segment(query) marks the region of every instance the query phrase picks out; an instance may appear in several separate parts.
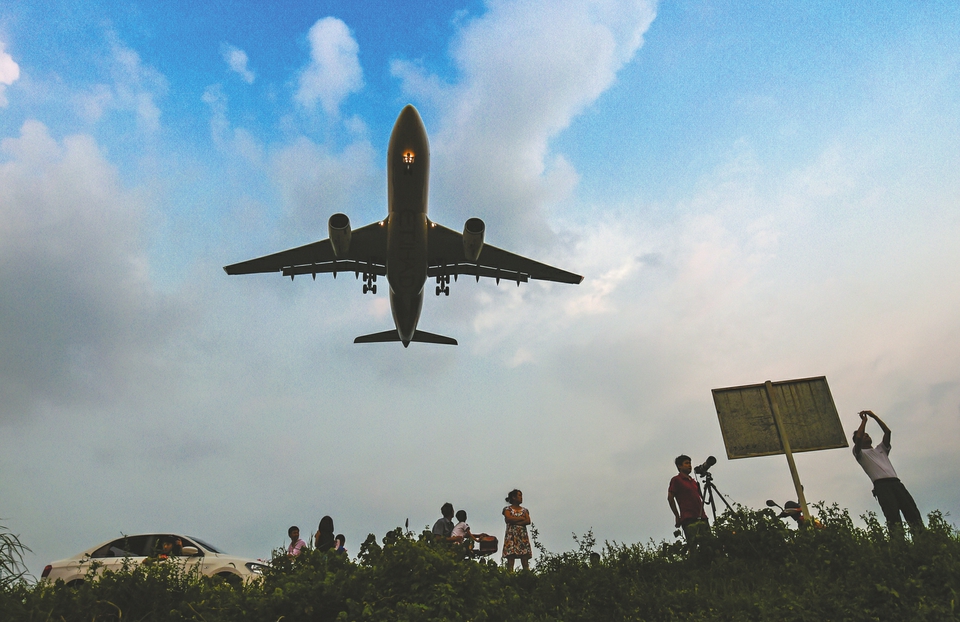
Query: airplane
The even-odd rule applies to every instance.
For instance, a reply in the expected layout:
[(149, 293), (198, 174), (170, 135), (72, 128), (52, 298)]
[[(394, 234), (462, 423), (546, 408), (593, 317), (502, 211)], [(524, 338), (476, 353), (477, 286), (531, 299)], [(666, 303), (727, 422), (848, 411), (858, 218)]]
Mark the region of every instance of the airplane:
[(509, 252), (484, 243), (485, 224), (479, 217), (466, 220), (462, 234), (428, 219), (429, 147), (425, 127), (415, 107), (407, 104), (400, 113), (392, 131), (387, 151), (388, 215), (383, 220), (352, 230), (347, 215), (335, 212), (328, 220), (328, 239), (227, 266), (223, 268), (228, 275), (279, 272), (292, 279), (297, 275), (328, 273), (353, 272), (364, 277), (363, 293), (377, 294), (377, 276), (387, 277), (394, 329), (357, 337), (353, 343), (401, 342), (405, 348), (412, 342), (458, 345), (455, 339), (417, 329), (423, 302), (426, 278), (436, 278), (435, 294), (449, 296), (450, 278), (466, 275), (491, 278), (519, 283), (533, 279), (575, 284), (582, 283), (583, 277)]

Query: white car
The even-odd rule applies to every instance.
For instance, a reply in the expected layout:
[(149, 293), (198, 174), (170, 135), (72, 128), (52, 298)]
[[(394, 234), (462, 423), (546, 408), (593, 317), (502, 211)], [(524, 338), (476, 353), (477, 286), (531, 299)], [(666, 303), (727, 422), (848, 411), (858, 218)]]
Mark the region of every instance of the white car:
[(68, 585), (75, 585), (84, 581), (91, 567), (96, 565), (98, 575), (106, 570), (120, 570), (126, 562), (130, 568), (152, 559), (166, 563), (182, 563), (187, 571), (197, 568), (203, 575), (220, 578), (235, 583), (250, 581), (262, 575), (263, 569), (269, 564), (261, 561), (230, 556), (199, 538), (166, 533), (123, 536), (97, 546), (72, 557), (54, 562), (44, 568), (40, 579), (52, 582), (61, 579)]

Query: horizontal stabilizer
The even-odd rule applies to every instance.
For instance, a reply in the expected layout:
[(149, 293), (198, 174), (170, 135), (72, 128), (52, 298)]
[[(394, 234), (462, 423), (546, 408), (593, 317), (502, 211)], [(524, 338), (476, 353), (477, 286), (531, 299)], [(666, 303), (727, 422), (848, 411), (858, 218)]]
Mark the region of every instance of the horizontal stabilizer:
[(430, 343), (446, 345), (458, 345), (458, 342), (452, 338), (418, 330), (416, 330), (413, 337), (412, 341), (417, 342)]
[[(369, 343), (400, 342), (401, 340), (397, 329), (355, 337), (354, 343)], [(411, 341), (415, 342), (430, 343), (448, 345), (459, 345), (455, 339), (423, 331), (416, 330)]]
[(394, 342), (400, 342), (400, 338), (397, 329), (390, 330), (356, 337), (353, 343), (371, 343)]

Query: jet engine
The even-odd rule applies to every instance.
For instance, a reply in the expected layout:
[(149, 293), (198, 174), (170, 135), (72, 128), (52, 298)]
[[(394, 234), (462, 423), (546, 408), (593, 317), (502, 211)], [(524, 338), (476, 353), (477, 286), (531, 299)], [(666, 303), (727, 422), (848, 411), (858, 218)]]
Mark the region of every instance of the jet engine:
[(475, 263), (478, 259), (482, 250), (485, 228), (484, 222), (478, 218), (470, 218), (465, 223), (463, 234), (463, 243), (466, 260)]
[(335, 213), (329, 218), (328, 225), (328, 231), (329, 237), (334, 254), (337, 258), (342, 258), (349, 252), (349, 248), (351, 237), (351, 230), (348, 217), (342, 213)]

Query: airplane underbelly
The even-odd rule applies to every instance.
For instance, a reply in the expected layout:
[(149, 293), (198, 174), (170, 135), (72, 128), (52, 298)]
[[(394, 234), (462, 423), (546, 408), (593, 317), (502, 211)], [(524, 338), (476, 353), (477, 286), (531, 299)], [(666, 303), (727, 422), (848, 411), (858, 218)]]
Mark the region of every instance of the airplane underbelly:
[(391, 290), (397, 294), (406, 296), (418, 294), (422, 291), (427, 275), (427, 247), (426, 243), (427, 227), (425, 214), (408, 211), (391, 213), (391, 220), (396, 219), (396, 222), (391, 222), (388, 238), (387, 259), (387, 275)]
[(391, 214), (388, 236), (387, 255), (387, 277), (390, 288), (391, 307), (397, 328), (402, 339), (407, 340), (411, 339), (416, 329), (422, 307), (423, 297), (423, 289), (427, 273), (427, 225), (425, 212), (399, 211)]

